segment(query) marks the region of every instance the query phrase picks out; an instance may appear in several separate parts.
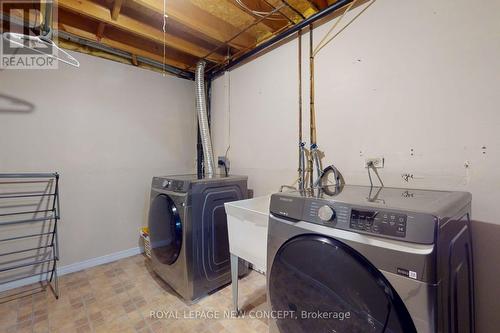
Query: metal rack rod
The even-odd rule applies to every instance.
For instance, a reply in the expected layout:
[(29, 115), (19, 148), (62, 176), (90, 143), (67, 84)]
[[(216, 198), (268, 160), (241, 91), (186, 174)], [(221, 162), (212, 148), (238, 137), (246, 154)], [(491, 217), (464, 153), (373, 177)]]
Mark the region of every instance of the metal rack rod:
[(45, 213), (54, 212), (54, 209), (48, 209), (46, 210), (41, 210), (25, 211), (21, 212), (5, 213), (1, 213), (0, 216), (1, 217), (16, 215), (33, 214)]
[[(0, 185), (19, 185), (27, 183), (47, 183), (44, 190), (18, 192), (0, 193), (0, 200), (21, 198), (30, 199), (38, 209), (28, 208), (24, 205), (0, 205), (0, 217), (15, 216), (19, 219), (0, 222), (0, 226), (27, 224), (48, 221), (48, 231), (43, 223), (43, 229), (35, 233), (10, 235), (1, 239), (0, 242), (19, 241), (25, 239), (39, 237), (38, 246), (32, 245), (19, 246), (17, 250), (0, 253), (0, 258), (5, 258), (0, 264), (0, 273), (15, 271), (19, 269), (32, 267), (37, 273), (26, 272), (26, 274), (20, 274), (14, 278), (4, 276), (7, 280), (0, 280), (0, 286), (13, 282), (36, 276), (40, 276), (40, 282), (45, 281), (52, 289), (57, 300), (59, 296), (58, 274), (56, 270), (59, 257), (58, 229), (57, 224), (60, 218), (59, 187), (59, 173), (10, 173), (8, 174), (0, 174), (0, 179), (13, 179), (9, 181), (0, 181)], [(36, 253), (28, 258), (24, 255), (20, 258), (15, 258), (18, 253)], [(47, 216), (36, 217), (39, 213)], [(35, 180), (22, 180), (24, 179), (37, 179)], [(9, 300), (13, 296), (7, 296)], [(44, 250), (37, 252), (33, 251)]]
[[(26, 267), (39, 265), (57, 260), (57, 258), (50, 258), (52, 259), (48, 259), (31, 262), (26, 263), (12, 266), (5, 268), (0, 268), (0, 272), (4, 272), (12, 270), (14, 270)], [(0, 283), (3, 284), (4, 282)]]
[(57, 215), (49, 215), (51, 216), (36, 218), (30, 219), (26, 219), (14, 221), (0, 222), (0, 226), (8, 225), (21, 224), (38, 222), (52, 220), (57, 218)]
[(51, 193), (47, 193), (49, 194), (33, 194), (15, 195), (0, 195), (0, 199), (4, 199), (21, 198), (31, 198), (42, 197), (46, 197), (55, 196), (55, 194)]
[(54, 178), (58, 176), (58, 174), (56, 173), (0, 173), (0, 178)]
[(49, 248), (53, 247), (53, 244), (51, 244), (49, 245), (43, 246), (26, 249), (14, 251), (6, 253), (0, 253), (0, 257), (2, 256), (6, 256), (16, 254), (28, 252), (41, 249)]
[(37, 236), (51, 235), (53, 234), (52, 230), (51, 232), (39, 233), (26, 235), (13, 237), (8, 238), (0, 239), (0, 242), (10, 241), (14, 240), (18, 240), (28, 238), (39, 237)]
[(23, 275), (22, 277), (18, 277), (13, 279), (11, 279), (4, 281), (1, 282), (0, 285), (3, 284), (5, 284), (17, 281), (28, 278), (36, 276), (41, 276), (44, 274), (48, 274), (52, 272), (52, 270), (46, 270), (48, 271), (44, 271), (37, 273), (36, 273), (29, 275)]

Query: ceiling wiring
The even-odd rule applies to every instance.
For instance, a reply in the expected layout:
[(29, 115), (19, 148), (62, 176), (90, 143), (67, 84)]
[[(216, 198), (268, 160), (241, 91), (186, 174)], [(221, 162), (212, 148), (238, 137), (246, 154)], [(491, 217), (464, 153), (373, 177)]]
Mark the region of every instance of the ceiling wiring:
[(166, 1), (168, 0), (163, 0), (163, 27), (162, 25), (163, 34), (163, 76), (166, 76), (166, 32), (167, 20), (168, 16), (166, 12)]
[(276, 20), (281, 21), (286, 20), (281, 14), (277, 13), (273, 13), (273, 11), (259, 11), (251, 9), (250, 7), (243, 2), (243, 0), (235, 0), (235, 1), (240, 7), (258, 17), (267, 19), (268, 20)]

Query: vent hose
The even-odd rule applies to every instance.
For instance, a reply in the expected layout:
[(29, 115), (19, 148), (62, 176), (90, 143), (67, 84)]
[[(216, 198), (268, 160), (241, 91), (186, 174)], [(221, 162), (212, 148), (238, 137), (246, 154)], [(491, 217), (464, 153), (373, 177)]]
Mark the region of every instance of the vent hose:
[(203, 148), (205, 168), (206, 172), (209, 177), (213, 177), (215, 167), (209, 124), (208, 125), (207, 105), (205, 83), (205, 78), (204, 80), (206, 61), (201, 61), (197, 63), (195, 76), (196, 96), (196, 107), (201, 139)]

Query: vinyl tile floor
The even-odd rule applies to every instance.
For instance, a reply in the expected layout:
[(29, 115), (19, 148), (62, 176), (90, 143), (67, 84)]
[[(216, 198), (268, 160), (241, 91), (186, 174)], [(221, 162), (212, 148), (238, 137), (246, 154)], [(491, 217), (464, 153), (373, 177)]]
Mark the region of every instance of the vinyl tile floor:
[[(148, 260), (141, 254), (111, 263), (63, 276), (59, 278), (60, 296), (57, 301), (50, 289), (28, 296), (5, 302), (0, 304), (0, 332), (12, 333), (17, 332), (78, 332), (132, 333), (153, 332), (205, 332), (209, 333), (222, 332), (248, 333), (253, 332), (268, 332), (267, 320), (262, 315), (266, 309), (265, 277), (254, 271), (239, 281), (239, 302), (246, 315), (236, 318), (231, 315), (231, 289), (230, 285), (190, 305), (182, 301), (150, 268)], [(28, 286), (15, 291), (19, 292), (31, 288)]]

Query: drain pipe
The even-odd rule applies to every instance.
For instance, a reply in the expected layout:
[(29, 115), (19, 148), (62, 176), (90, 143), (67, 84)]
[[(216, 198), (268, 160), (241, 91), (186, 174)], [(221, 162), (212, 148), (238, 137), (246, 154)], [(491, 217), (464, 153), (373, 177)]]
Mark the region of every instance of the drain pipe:
[(197, 63), (195, 76), (196, 96), (196, 107), (198, 119), (201, 142), (203, 147), (203, 151), (205, 170), (208, 177), (214, 176), (215, 163), (214, 162), (213, 152), (207, 111), (207, 103), (205, 81), (205, 71), (206, 61), (201, 61)]

